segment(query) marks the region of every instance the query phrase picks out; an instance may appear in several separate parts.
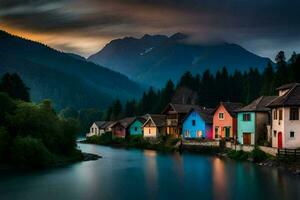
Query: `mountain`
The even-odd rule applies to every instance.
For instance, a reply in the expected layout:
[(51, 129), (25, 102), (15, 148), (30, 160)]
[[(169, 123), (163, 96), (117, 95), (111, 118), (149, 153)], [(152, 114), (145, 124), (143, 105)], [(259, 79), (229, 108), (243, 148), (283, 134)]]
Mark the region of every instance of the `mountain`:
[(21, 38), (0, 30), (0, 75), (7, 72), (12, 73), (16, 72), (20, 75), (30, 89), (31, 97), (34, 102), (38, 102), (46, 98), (52, 99), (57, 109), (60, 109), (69, 106), (77, 109), (93, 107), (101, 108), (105, 108), (111, 103), (114, 98), (119, 97), (123, 100), (130, 98), (137, 97), (142, 93), (140, 86), (123, 75), (119, 73), (87, 61), (79, 55), (63, 53), (39, 43)]
[(177, 33), (169, 37), (162, 35), (155, 35), (151, 36), (147, 34), (140, 38), (126, 37), (122, 39), (117, 39), (112, 41), (96, 54), (90, 56), (88, 60), (101, 65), (108, 67), (113, 70), (118, 71), (141, 83), (148, 83), (154, 86), (161, 87), (166, 81), (166, 79), (178, 80), (182, 74), (188, 70), (193, 73), (202, 72), (206, 69), (210, 69), (213, 73), (225, 65), (228, 69), (230, 73), (237, 69), (243, 71), (253, 67), (263, 69), (271, 59), (261, 57), (250, 52), (240, 46), (235, 44), (223, 43), (206, 45), (192, 44), (186, 42), (189, 36), (179, 33)]

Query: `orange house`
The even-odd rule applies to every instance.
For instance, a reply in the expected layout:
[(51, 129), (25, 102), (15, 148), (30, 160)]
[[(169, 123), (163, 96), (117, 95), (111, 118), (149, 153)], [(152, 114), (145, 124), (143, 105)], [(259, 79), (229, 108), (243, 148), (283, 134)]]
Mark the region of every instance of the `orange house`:
[(220, 102), (220, 103), (217, 107), (214, 112), (213, 119), (213, 139), (222, 138), (229, 139), (236, 138), (237, 128), (237, 120), (235, 111), (243, 107), (241, 103), (224, 102)]

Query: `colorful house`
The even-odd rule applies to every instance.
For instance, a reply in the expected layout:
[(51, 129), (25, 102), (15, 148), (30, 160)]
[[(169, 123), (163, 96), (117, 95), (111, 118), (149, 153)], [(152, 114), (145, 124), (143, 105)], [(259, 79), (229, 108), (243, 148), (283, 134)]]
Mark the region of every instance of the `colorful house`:
[(268, 127), (270, 127), (270, 117), (271, 109), (266, 106), (276, 98), (275, 96), (261, 96), (248, 105), (238, 110), (237, 120), (239, 125), (237, 125), (238, 129), (237, 133), (238, 135), (238, 143), (246, 145), (257, 145), (258, 140), (265, 141), (267, 140), (268, 131)]
[(235, 138), (236, 140), (237, 130), (237, 116), (235, 111), (242, 108), (242, 104), (240, 103), (226, 102), (220, 102), (220, 103), (217, 107), (214, 112), (213, 119), (213, 139), (222, 138), (231, 139)]
[(128, 136), (129, 134), (129, 127), (135, 119), (135, 117), (127, 117), (129, 118), (125, 118), (118, 121), (113, 124), (111, 128), (112, 128), (112, 136), (118, 138), (124, 138)]
[(91, 137), (91, 136), (104, 134), (106, 132), (111, 132), (111, 125), (114, 123), (110, 121), (97, 121), (95, 122), (94, 122), (90, 128), (90, 132), (86, 134), (86, 137)]
[(183, 121), (182, 136), (185, 139), (189, 139), (202, 138), (213, 139), (212, 129), (213, 115), (213, 109), (203, 108), (192, 108)]
[(145, 123), (147, 119), (146, 116), (141, 116), (143, 117), (138, 117), (130, 124), (129, 129), (129, 134), (132, 135), (143, 135), (143, 127), (142, 127), (144, 123)]
[(170, 134), (179, 136), (181, 134), (182, 128), (182, 124), (183, 120), (189, 111), (193, 108), (197, 108), (198, 106), (186, 104), (177, 104), (169, 103), (162, 112), (163, 115), (166, 115), (166, 134)]
[(144, 138), (156, 138), (160, 136), (161, 135), (165, 134), (166, 127), (165, 129), (166, 116), (164, 115), (157, 115), (149, 114), (148, 113), (146, 122), (144, 123), (142, 127), (143, 127), (143, 134)]
[(294, 83), (290, 84), (286, 84), (276, 89), (279, 93), (279, 97), (278, 97), (267, 106), (272, 109), (272, 147), (281, 148), (290, 148), (292, 149), (300, 147), (300, 120), (299, 116), (300, 100), (300, 83)]

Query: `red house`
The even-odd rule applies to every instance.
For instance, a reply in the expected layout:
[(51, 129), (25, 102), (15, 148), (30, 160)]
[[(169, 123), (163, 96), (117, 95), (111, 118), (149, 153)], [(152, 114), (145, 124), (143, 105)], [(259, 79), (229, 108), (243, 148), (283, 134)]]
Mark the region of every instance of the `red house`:
[(112, 136), (115, 137), (120, 138), (124, 138), (129, 135), (129, 127), (131, 124), (136, 118), (134, 117), (128, 117), (130, 118), (125, 118), (118, 121), (113, 124), (111, 128), (112, 130)]
[(229, 139), (236, 138), (237, 130), (237, 117), (235, 111), (243, 107), (241, 103), (224, 102), (220, 102), (220, 103), (217, 107), (214, 112), (213, 119), (213, 139), (220, 138), (224, 138)]

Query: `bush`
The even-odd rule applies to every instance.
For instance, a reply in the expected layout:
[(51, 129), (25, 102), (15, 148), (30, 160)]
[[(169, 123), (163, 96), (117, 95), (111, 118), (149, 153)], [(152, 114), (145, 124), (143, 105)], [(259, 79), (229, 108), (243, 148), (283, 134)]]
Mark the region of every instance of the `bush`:
[(13, 163), (19, 166), (37, 168), (48, 166), (52, 163), (54, 159), (53, 155), (49, 152), (41, 140), (33, 138), (29, 136), (27, 137), (21, 138), (23, 137), (18, 137), (14, 140), (12, 148), (12, 155), (11, 159)]
[(230, 152), (229, 150), (228, 156), (229, 158), (237, 160), (247, 160), (249, 156), (249, 153), (245, 152), (241, 150), (238, 151), (232, 150)]
[(10, 137), (5, 128), (1, 127), (0, 128), (0, 162), (6, 161), (8, 157), (9, 153), (9, 149)]
[(250, 154), (250, 155), (252, 158), (254, 162), (261, 162), (267, 159), (268, 157), (266, 153), (258, 148), (255, 148)]

